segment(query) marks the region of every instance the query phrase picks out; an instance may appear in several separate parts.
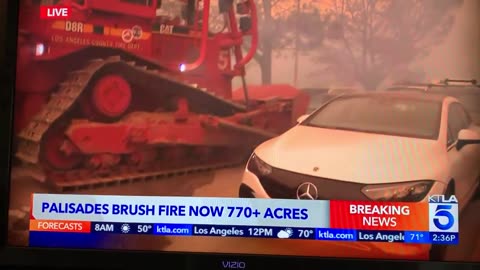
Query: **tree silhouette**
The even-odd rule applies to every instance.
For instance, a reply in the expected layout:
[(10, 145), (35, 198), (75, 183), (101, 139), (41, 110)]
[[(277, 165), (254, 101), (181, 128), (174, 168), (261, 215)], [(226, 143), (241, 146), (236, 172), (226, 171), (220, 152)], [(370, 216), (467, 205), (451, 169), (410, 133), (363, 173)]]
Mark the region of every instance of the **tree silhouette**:
[(404, 76), (408, 71), (408, 65), (418, 58), (425, 57), (435, 45), (439, 43), (447, 36), (454, 22), (454, 10), (463, 4), (463, 0), (331, 0), (330, 8), (326, 12), (329, 22), (327, 33), (328, 39), (319, 50), (319, 55), (315, 59), (320, 65), (324, 65), (327, 71), (340, 76), (340, 80), (344, 82), (358, 82), (367, 90), (375, 90), (387, 77)]
[[(257, 51), (254, 58), (259, 65), (261, 72), (262, 84), (270, 84), (272, 80), (272, 61), (275, 56), (273, 51), (286, 50), (295, 50), (296, 44), (301, 52), (305, 52), (318, 46), (323, 39), (323, 22), (319, 11), (314, 4), (316, 1), (308, 0), (297, 9), (297, 0), (293, 1), (277, 0), (256, 0), (257, 4), (259, 28), (259, 42)], [(295, 42), (298, 37), (298, 44)]]

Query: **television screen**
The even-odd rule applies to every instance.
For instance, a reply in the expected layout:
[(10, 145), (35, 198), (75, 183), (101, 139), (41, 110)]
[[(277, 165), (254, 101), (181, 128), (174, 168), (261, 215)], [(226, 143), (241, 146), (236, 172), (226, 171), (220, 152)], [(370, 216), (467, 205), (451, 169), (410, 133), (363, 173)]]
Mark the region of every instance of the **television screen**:
[(479, 66), (475, 58), (480, 41), (472, 33), (478, 30), (478, 0), (381, 0), (375, 1), (341, 0), (19, 0), (14, 123), (8, 230), (8, 245), (17, 247), (134, 250), (192, 253), (215, 253), (369, 259), (480, 262), (480, 128), (478, 118), (480, 105)]

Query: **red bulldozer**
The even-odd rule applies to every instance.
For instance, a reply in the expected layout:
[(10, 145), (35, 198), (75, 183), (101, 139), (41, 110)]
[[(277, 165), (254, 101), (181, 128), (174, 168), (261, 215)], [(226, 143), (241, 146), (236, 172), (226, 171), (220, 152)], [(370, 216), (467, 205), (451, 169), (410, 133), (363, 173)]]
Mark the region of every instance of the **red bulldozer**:
[[(49, 1), (21, 0), (20, 9), (17, 71), (15, 128), (17, 133), (16, 156), (24, 169), (37, 180), (46, 182), (63, 191), (79, 188), (87, 188), (113, 183), (144, 180), (229, 166), (243, 162), (256, 145), (289, 129), (306, 110), (309, 98), (300, 91), (288, 85), (248, 86), (245, 81), (245, 66), (255, 55), (258, 39), (257, 14), (254, 0), (89, 0)], [(48, 18), (44, 13), (51, 5), (68, 8), (68, 18)], [(241, 78), (242, 88), (232, 91), (233, 78)]]

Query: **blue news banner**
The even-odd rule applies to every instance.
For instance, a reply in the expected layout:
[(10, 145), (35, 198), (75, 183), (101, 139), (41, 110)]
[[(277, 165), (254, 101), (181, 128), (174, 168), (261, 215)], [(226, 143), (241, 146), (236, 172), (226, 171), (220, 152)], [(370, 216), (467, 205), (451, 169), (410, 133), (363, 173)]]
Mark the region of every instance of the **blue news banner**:
[(206, 225), (172, 224), (119, 223), (108, 222), (91, 222), (91, 234), (105, 233), (112, 234), (137, 234), (167, 236), (188, 236), (233, 237), (264, 238), (295, 239), (335, 241), (356, 241), (410, 243), (427, 244), (456, 245), (459, 239), (458, 233), (434, 232), (392, 231), (354, 230), (323, 228), (298, 228), (257, 226)]

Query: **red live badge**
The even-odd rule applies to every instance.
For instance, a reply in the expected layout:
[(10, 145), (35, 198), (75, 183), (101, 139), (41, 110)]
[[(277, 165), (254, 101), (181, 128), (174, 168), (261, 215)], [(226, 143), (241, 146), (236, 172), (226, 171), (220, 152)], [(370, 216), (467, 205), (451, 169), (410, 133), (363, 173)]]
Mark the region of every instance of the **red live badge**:
[(71, 9), (70, 7), (60, 6), (42, 6), (40, 10), (40, 15), (41, 19), (50, 19), (69, 18), (71, 14)]

